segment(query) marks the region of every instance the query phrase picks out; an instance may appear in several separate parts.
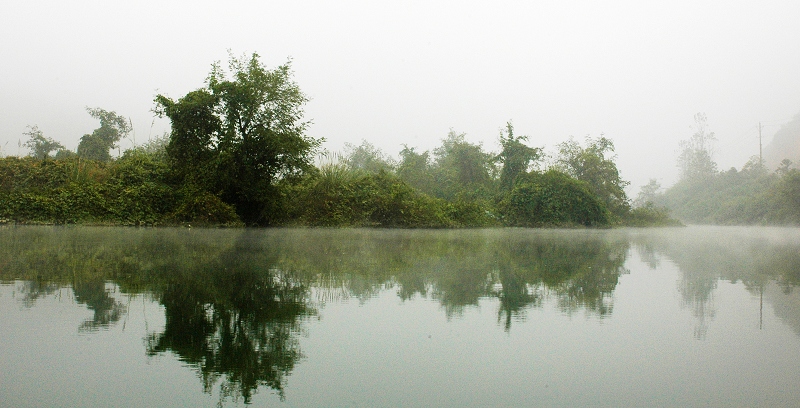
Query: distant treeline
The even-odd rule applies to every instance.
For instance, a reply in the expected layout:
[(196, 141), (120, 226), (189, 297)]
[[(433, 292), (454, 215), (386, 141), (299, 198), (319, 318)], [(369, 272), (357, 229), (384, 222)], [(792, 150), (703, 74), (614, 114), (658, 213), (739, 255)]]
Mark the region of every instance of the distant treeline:
[[(705, 116), (699, 113), (695, 118), (697, 125), (695, 134), (681, 145), (682, 150), (678, 164), (681, 171), (681, 180), (661, 194), (654, 194), (658, 187), (651, 182), (648, 195), (653, 202), (668, 208), (674, 216), (687, 223), (734, 225), (800, 225), (800, 172), (789, 159), (784, 159), (774, 172), (768, 170), (762, 157), (754, 156), (739, 170), (732, 168), (726, 171), (718, 171), (717, 165), (712, 159), (712, 144), (715, 140), (714, 133), (708, 131)], [(800, 114), (793, 121), (800, 122)], [(796, 127), (796, 123), (790, 125)]]
[(776, 172), (770, 172), (763, 167), (745, 167), (741, 170), (731, 169), (704, 179), (681, 180), (658, 197), (655, 202), (669, 208), (674, 216), (688, 223), (728, 225), (800, 225), (800, 172), (796, 169), (780, 169)]
[(571, 139), (558, 146), (558, 154), (546, 167), (542, 149), (526, 145), (527, 137), (515, 135), (510, 123), (499, 133), (500, 152), (491, 152), (466, 140), (465, 135), (451, 131), (436, 150), (420, 152), (406, 145), (395, 160), (365, 141), (339, 155), (322, 155), (321, 163), (313, 163), (323, 141), (307, 137), (301, 111), (306, 99), (292, 79), (289, 63), (268, 71), (255, 54), (249, 58), (230, 57), (230, 80), (218, 63), (213, 65), (206, 86), (175, 100), (162, 95), (156, 96), (156, 112), (173, 122), (169, 136), (126, 151), (116, 159), (108, 153), (130, 130), (129, 123), (114, 112), (91, 108), (88, 112), (102, 123), (99, 129), (83, 137), (76, 153), (67, 150), (32, 126), (27, 134), (31, 157), (0, 159), (0, 219), (17, 222), (158, 225), (194, 224), (207, 225), (309, 226), (359, 226), (429, 228), (507, 226), (540, 227), (604, 227), (618, 225), (675, 225), (664, 210), (649, 204), (633, 209), (624, 189), (628, 183), (622, 180), (616, 167), (613, 142), (606, 138), (587, 139), (583, 145)]

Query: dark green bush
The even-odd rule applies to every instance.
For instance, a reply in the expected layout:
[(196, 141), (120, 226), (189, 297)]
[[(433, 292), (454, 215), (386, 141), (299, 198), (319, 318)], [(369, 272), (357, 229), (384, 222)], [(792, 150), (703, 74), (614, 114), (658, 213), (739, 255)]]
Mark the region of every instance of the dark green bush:
[(588, 185), (556, 170), (551, 170), (544, 173), (531, 173), (520, 179), (511, 192), (499, 205), (506, 224), (510, 226), (532, 227), (555, 226), (604, 226), (609, 224), (609, 213), (603, 202), (591, 192)]

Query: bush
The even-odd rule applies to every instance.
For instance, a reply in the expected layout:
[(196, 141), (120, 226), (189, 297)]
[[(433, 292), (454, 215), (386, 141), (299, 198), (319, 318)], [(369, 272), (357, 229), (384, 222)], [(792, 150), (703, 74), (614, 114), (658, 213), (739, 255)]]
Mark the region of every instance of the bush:
[(663, 207), (655, 207), (652, 202), (648, 202), (644, 206), (632, 209), (627, 213), (623, 219), (623, 224), (627, 226), (636, 227), (681, 226), (683, 226), (681, 222), (670, 217), (668, 209)]
[(596, 196), (592, 194), (588, 185), (556, 170), (550, 170), (544, 173), (531, 173), (520, 179), (510, 193), (500, 202), (500, 208), (506, 225), (526, 227), (579, 226), (604, 226), (609, 224), (609, 212), (604, 203)]
[(182, 198), (178, 204), (171, 218), (175, 221), (185, 223), (194, 223), (197, 225), (222, 225), (237, 226), (242, 224), (234, 208), (230, 205), (225, 203), (217, 196), (205, 191), (195, 191), (184, 189), (181, 193)]
[(294, 205), (298, 212), (300, 223), (313, 226), (369, 226), (392, 227), (441, 227), (453, 225), (447, 215), (447, 207), (444, 201), (430, 197), (419, 192), (397, 177), (384, 171), (373, 174), (366, 174), (350, 170), (341, 165), (330, 165), (322, 168), (319, 175), (306, 181), (300, 191)]

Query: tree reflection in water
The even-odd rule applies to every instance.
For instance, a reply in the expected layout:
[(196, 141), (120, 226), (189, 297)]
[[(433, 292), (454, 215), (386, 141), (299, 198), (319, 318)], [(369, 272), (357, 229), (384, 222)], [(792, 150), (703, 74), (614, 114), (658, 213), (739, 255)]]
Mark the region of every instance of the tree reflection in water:
[(73, 285), (73, 291), (76, 301), (80, 304), (85, 304), (89, 310), (93, 310), (93, 318), (84, 322), (79, 328), (79, 331), (94, 331), (100, 328), (106, 327), (117, 322), (123, 317), (126, 312), (125, 305), (113, 298), (109, 292), (110, 288), (107, 288), (106, 282), (94, 280), (92, 281), (76, 281)]
[(95, 330), (118, 322), (126, 310), (110, 290), (151, 296), (164, 306), (165, 330), (147, 336), (147, 354), (172, 353), (198, 371), (207, 394), (219, 390), (220, 399), (250, 400), (260, 387), (272, 388), (283, 398), (289, 374), (303, 357), (298, 340), (307, 319), (326, 303), (354, 298), (364, 303), (385, 290), (395, 290), (401, 302), (423, 297), (438, 301), (449, 320), (486, 299), (497, 299), (497, 323), (507, 332), (531, 310), (550, 303), (566, 315), (582, 312), (603, 318), (613, 313), (613, 294), (621, 274), (627, 273), (625, 262), (632, 242), (646, 263), (656, 269), (664, 257), (679, 268), (682, 277), (678, 292), (700, 321), (695, 334), (700, 339), (713, 317), (713, 292), (719, 279), (743, 282), (748, 290), (758, 294), (769, 282), (788, 291), (800, 283), (800, 243), (752, 239), (747, 231), (737, 240), (735, 234), (716, 234), (711, 237), (730, 236), (730, 243), (688, 230), (649, 231), (643, 235), (623, 231), (483, 230), (433, 231), (292, 229), (288, 230), (227, 230), (48, 228), (8, 228), (0, 237), (0, 281), (19, 280), (23, 304), (32, 308), (37, 299), (69, 286), (77, 301), (95, 313), (79, 330)]
[(165, 308), (166, 324), (164, 332), (151, 335), (148, 341), (148, 354), (172, 351), (182, 360), (196, 366), (201, 374), (205, 392), (211, 393), (215, 383), (220, 382), (220, 398), (242, 399), (247, 404), (260, 386), (265, 385), (275, 390), (283, 400), (286, 378), (302, 356), (297, 337), (301, 330), (300, 322), (303, 317), (314, 313), (307, 300), (309, 290), (289, 274), (275, 268), (268, 252), (253, 242), (251, 234), (244, 234), (238, 238), (234, 247), (222, 253), (215, 262), (206, 263), (200, 268), (183, 268), (164, 275), (169, 277), (160, 300)]
[(166, 324), (163, 332), (148, 335), (147, 354), (170, 352), (199, 370), (205, 392), (212, 393), (215, 385), (219, 383), (220, 403), (229, 398), (250, 402), (253, 395), (261, 385), (274, 389), (282, 398), (287, 376), (302, 357), (298, 339), (303, 317), (316, 313), (308, 299), (308, 287), (295, 278), (293, 274), (275, 267), (276, 254), (256, 231), (209, 230), (196, 232), (177, 229), (154, 230), (110, 228), (14, 228), (5, 229), (0, 237), (0, 281), (22, 281), (18, 287), (25, 307), (33, 307), (39, 298), (55, 293), (65, 287), (71, 288), (76, 302), (84, 305), (95, 314), (81, 325), (78, 331), (94, 331), (117, 323), (126, 313), (125, 305), (116, 300), (111, 291), (117, 290), (130, 295), (145, 294), (158, 300), (164, 307)]
[[(695, 227), (687, 229), (663, 229), (636, 236), (632, 240), (642, 258), (654, 270), (660, 265), (662, 256), (678, 267), (681, 275), (677, 289), (681, 296), (683, 305), (689, 309), (697, 321), (694, 331), (695, 339), (704, 340), (710, 325), (717, 313), (714, 295), (720, 281), (741, 282), (749, 292), (762, 298), (765, 287), (774, 282), (788, 295), (800, 282), (800, 239), (794, 229), (787, 228), (705, 227)], [(788, 320), (795, 330), (800, 333), (799, 321)]]

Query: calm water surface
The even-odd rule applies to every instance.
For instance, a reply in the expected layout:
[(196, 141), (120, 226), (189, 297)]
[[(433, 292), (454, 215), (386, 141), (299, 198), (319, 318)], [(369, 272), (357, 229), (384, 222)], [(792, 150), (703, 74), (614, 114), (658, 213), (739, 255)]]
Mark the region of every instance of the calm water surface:
[(66, 407), (81, 406), (345, 406), (368, 407), (419, 406), (678, 406), (800, 406), (800, 229), (709, 227), (604, 231), (515, 229), (443, 231), (290, 229), (286, 230), (215, 230), (0, 226), (0, 406)]

